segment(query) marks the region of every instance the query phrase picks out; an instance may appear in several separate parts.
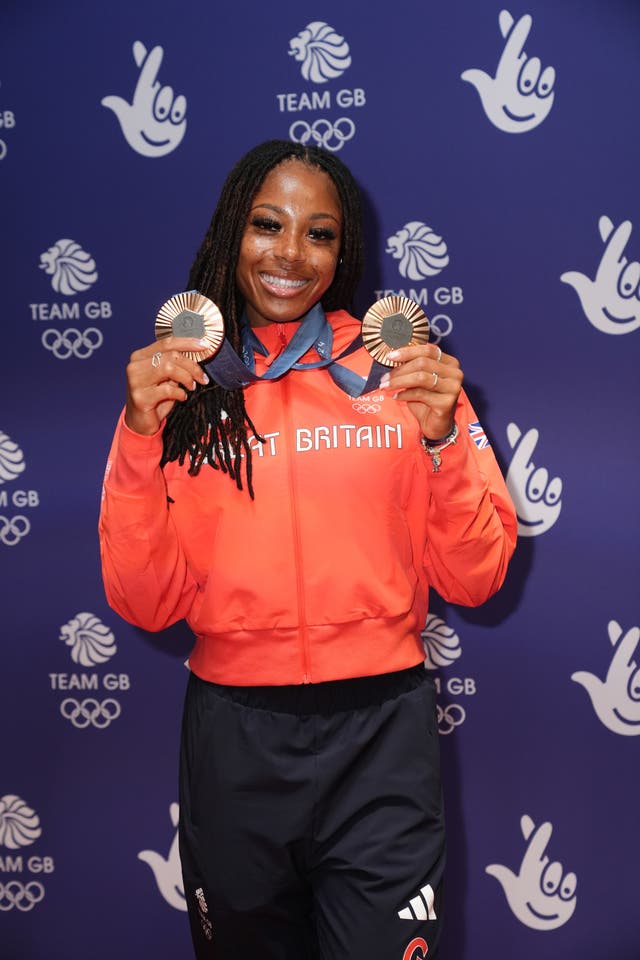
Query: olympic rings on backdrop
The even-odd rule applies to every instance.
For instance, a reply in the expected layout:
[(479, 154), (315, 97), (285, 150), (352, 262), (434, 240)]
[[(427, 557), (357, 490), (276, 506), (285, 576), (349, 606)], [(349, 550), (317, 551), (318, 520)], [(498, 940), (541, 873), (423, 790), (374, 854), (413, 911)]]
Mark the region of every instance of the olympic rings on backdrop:
[(25, 536), (30, 532), (30, 522), (28, 518), (22, 515), (17, 515), (11, 518), (6, 518), (0, 514), (0, 542), (7, 546), (14, 546)]
[(339, 151), (345, 143), (355, 135), (355, 124), (350, 118), (342, 117), (334, 122), (321, 118), (310, 124), (303, 120), (296, 121), (289, 127), (289, 135), (291, 139), (304, 145), (313, 139), (317, 145), (333, 152)]
[(0, 911), (6, 912), (16, 908), (22, 912), (28, 912), (45, 897), (45, 889), (42, 883), (34, 881), (24, 884), (20, 881), (13, 880), (6, 884), (0, 883)]
[(68, 358), (72, 355), (79, 359), (85, 359), (91, 356), (93, 352), (103, 344), (103, 335), (97, 328), (91, 327), (82, 332), (75, 328), (69, 328), (63, 331), (51, 328), (43, 332), (41, 339), (43, 346), (52, 352), (56, 358), (63, 360)]
[(451, 733), (455, 727), (461, 725), (466, 718), (466, 712), (462, 706), (454, 703), (455, 704), (449, 704), (443, 709), (438, 703), (436, 706), (436, 712), (439, 734), (443, 735), (447, 735)]
[(90, 724), (99, 729), (103, 729), (109, 726), (111, 722), (119, 717), (121, 713), (120, 704), (112, 698), (108, 698), (101, 702), (91, 698), (80, 701), (68, 697), (60, 705), (60, 711), (63, 717), (69, 720), (76, 729), (84, 729)]
[[(431, 342), (437, 345), (442, 339), (450, 335), (453, 328), (453, 322), (446, 314), (439, 314), (430, 319), (430, 328)], [(445, 321), (441, 325), (440, 321)]]
[(152, 355), (151, 359), (151, 363), (154, 368), (159, 367), (162, 356), (162, 352), (157, 352)]

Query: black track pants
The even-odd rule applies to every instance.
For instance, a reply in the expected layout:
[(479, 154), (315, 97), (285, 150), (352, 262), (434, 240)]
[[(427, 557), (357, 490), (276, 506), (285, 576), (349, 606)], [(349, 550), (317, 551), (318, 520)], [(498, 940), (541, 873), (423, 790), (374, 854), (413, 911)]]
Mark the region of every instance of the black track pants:
[(434, 685), (421, 666), (386, 676), (294, 687), (228, 688), (190, 677), (183, 721), (180, 797), (180, 839), (185, 891), (196, 955), (201, 960), (418, 960), (437, 958), (442, 906), (441, 885), (444, 862), (444, 837)]

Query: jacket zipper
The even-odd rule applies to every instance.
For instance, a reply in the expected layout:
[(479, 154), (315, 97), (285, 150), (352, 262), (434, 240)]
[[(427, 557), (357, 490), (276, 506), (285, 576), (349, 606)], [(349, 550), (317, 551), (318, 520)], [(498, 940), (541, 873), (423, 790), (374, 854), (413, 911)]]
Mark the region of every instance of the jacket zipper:
[[(294, 558), (296, 573), (296, 587), (302, 659), (303, 683), (311, 683), (309, 639), (306, 618), (302, 548), (300, 529), (298, 498), (294, 461), (295, 430), (291, 407), (290, 383), (287, 374), (282, 379), (284, 414), (286, 425), (286, 432), (289, 439), (287, 446), (287, 472), (294, 543)], [(277, 324), (278, 336), (284, 346), (288, 345), (283, 324)]]

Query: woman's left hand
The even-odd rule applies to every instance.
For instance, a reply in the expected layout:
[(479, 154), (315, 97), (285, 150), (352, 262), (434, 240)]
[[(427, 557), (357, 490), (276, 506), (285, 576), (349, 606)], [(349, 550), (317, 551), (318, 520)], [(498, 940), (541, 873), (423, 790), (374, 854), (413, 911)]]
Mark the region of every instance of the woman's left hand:
[(380, 386), (407, 404), (419, 423), (422, 435), (430, 439), (445, 438), (453, 428), (455, 411), (463, 380), (463, 373), (456, 358), (445, 353), (435, 344), (426, 345), (402, 347), (389, 354), (389, 358), (402, 364), (391, 369), (382, 378)]

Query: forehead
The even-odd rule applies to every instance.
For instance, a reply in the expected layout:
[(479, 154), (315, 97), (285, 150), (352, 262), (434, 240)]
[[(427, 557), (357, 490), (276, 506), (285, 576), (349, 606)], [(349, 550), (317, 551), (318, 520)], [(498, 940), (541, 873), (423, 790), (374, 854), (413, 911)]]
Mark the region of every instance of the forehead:
[(328, 173), (318, 167), (292, 157), (281, 162), (268, 173), (255, 195), (253, 204), (266, 203), (284, 207), (293, 204), (300, 207), (314, 208), (314, 212), (329, 212), (335, 215), (340, 212), (341, 207), (337, 188)]

